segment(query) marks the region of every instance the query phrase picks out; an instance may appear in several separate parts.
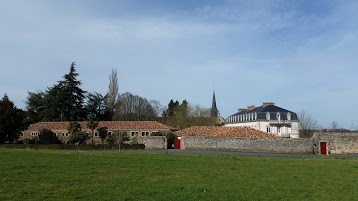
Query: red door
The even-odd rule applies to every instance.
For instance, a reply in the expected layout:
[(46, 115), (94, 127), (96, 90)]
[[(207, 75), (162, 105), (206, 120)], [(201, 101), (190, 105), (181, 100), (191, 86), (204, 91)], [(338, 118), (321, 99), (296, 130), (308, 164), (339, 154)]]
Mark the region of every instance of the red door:
[(174, 139), (174, 149), (180, 149), (180, 140), (178, 139)]
[(320, 142), (320, 145), (321, 155), (326, 155), (327, 153), (327, 151), (326, 142)]

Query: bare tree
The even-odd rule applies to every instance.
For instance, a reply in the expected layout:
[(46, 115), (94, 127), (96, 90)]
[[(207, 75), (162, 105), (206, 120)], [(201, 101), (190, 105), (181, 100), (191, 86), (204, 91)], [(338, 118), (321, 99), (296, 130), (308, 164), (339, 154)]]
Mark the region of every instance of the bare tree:
[(204, 108), (198, 105), (189, 104), (189, 116), (192, 117), (210, 117), (211, 115), (211, 109), (209, 108)]
[(112, 69), (112, 71), (109, 77), (108, 95), (108, 107), (111, 112), (114, 112), (116, 107), (118, 94), (119, 93), (118, 80), (117, 73), (116, 69)]
[(318, 129), (318, 127), (317, 120), (315, 120), (304, 110), (302, 110), (299, 114), (298, 119), (299, 117), (300, 123), (299, 121), (300, 137), (307, 138), (312, 136), (314, 131)]
[(331, 129), (333, 130), (337, 130), (338, 128), (338, 123), (336, 121), (332, 121), (331, 124)]
[(136, 121), (151, 120), (155, 119), (156, 115), (154, 110), (152, 106), (148, 100), (137, 95), (134, 95), (128, 92), (125, 93), (121, 95), (120, 95), (116, 105), (118, 105), (113, 118), (115, 120)]
[(163, 106), (161, 105), (159, 101), (155, 100), (150, 100), (149, 102), (153, 109), (154, 113), (155, 116), (158, 117), (161, 115), (162, 115), (162, 114), (164, 110)]

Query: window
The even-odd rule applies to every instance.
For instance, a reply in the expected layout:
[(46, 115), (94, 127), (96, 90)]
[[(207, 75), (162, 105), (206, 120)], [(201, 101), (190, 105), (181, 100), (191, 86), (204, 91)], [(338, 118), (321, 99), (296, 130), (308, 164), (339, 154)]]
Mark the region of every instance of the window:
[(132, 137), (138, 136), (138, 133), (140, 132), (136, 131), (132, 131), (131, 134)]
[(112, 135), (112, 131), (108, 131), (107, 133), (108, 135)]
[(266, 120), (270, 120), (270, 113), (268, 111), (266, 114)]
[(98, 137), (99, 135), (99, 133), (97, 131), (94, 133), (95, 137)]
[(267, 126), (267, 133), (270, 133), (271, 131), (271, 127), (269, 126)]
[(277, 133), (280, 133), (281, 129), (280, 131), (280, 127), (277, 127)]
[(145, 131), (144, 131), (140, 133), (142, 134), (140, 135), (145, 136), (149, 136), (149, 132)]
[(65, 133), (63, 131), (62, 134), (63, 138), (65, 135)]
[(281, 120), (281, 117), (279, 111), (276, 115), (277, 120)]
[(255, 112), (254, 120), (257, 120), (257, 113)]
[(287, 114), (287, 120), (291, 120), (291, 115), (289, 111)]

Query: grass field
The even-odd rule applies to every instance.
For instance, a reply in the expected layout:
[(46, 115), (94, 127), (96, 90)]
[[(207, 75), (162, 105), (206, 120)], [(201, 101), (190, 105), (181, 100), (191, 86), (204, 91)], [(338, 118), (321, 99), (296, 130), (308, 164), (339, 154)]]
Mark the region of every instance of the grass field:
[(280, 200), (358, 200), (358, 158), (335, 158), (331, 157), (313, 158), (279, 158), (212, 155), (189, 155), (142, 153), (131, 153), (80, 151), (68, 151), (22, 150), (0, 149), (0, 200), (141, 200)]

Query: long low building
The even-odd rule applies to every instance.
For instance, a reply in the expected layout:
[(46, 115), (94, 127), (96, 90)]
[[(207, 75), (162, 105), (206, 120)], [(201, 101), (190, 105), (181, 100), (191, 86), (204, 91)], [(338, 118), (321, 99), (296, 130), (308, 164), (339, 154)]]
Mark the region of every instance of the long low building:
[[(102, 142), (100, 132), (106, 132), (106, 134), (111, 134), (115, 132), (126, 132), (130, 138), (143, 137), (149, 137), (152, 133), (163, 132), (168, 132), (176, 129), (156, 121), (99, 121), (97, 127), (94, 131), (93, 135), (95, 142)], [(29, 126), (28, 129), (23, 132), (22, 139), (27, 138), (29, 139), (37, 137), (40, 134), (41, 130), (48, 129), (55, 133), (59, 140), (63, 142), (69, 139), (70, 134), (68, 131), (69, 122), (38, 122)], [(82, 131), (86, 132), (91, 135), (91, 129), (89, 129), (87, 125), (88, 123), (84, 121), (78, 122), (81, 126)]]

